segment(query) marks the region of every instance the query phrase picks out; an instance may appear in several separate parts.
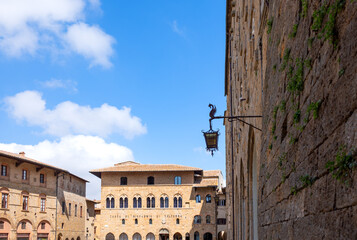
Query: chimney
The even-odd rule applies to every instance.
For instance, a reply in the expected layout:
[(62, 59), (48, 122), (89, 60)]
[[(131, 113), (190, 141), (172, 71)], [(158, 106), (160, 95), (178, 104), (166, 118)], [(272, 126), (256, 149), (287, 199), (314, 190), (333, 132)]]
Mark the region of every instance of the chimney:
[(23, 152), (19, 152), (19, 156), (20, 155), (24, 157), (25, 156), (25, 152), (21, 151)]

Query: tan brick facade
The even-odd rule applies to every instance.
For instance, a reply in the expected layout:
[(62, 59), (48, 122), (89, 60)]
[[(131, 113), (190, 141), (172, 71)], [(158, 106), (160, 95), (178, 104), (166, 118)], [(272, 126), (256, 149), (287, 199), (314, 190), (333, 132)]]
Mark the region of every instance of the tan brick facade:
[[(64, 239), (74, 240), (85, 239), (85, 219), (87, 208), (85, 196), (86, 188), (85, 190), (86, 181), (64, 170), (28, 158), (23, 154), (15, 154), (2, 151), (0, 153), (1, 174), (0, 179), (0, 195), (1, 199), (0, 218), (0, 239), (7, 239), (11, 240), (19, 238), (26, 239)], [(62, 214), (62, 201), (64, 201), (66, 208), (65, 214)], [(68, 214), (69, 203), (71, 203), (71, 215)], [(56, 185), (58, 175), (58, 188), (56, 192)], [(82, 208), (82, 218), (80, 214)], [(57, 231), (55, 227), (57, 221)], [(77, 214), (75, 213), (77, 205)]]
[[(153, 171), (137, 172), (134, 163), (131, 171), (123, 172), (101, 172), (102, 185), (100, 214), (96, 216), (97, 239), (110, 239), (111, 234), (117, 239), (134, 239), (140, 235), (142, 239), (152, 239), (151, 236), (155, 239), (187, 239), (194, 239), (195, 233), (199, 235), (200, 239), (216, 239), (217, 233), (216, 217), (217, 211), (217, 206), (215, 202), (215, 197), (220, 186), (221, 174), (210, 176), (204, 176), (203, 171), (199, 169), (188, 171), (163, 171), (157, 170)], [(155, 197), (155, 208), (148, 207), (146, 199)], [(141, 198), (141, 208), (134, 208), (134, 198)], [(128, 207), (120, 206), (120, 198), (124, 199), (128, 198)], [(114, 206), (107, 206), (107, 198), (114, 198)], [(127, 185), (120, 185), (122, 176), (127, 178)], [(154, 185), (148, 185), (148, 177), (154, 177)], [(181, 184), (175, 184), (175, 177), (181, 177)], [(200, 216), (200, 223), (194, 223), (195, 216)], [(213, 180), (214, 184), (205, 185), (204, 182)], [(161, 208), (160, 198), (164, 199), (164, 208)], [(178, 199), (177, 206), (174, 206), (174, 198)], [(165, 208), (165, 198), (168, 198), (168, 204)], [(182, 208), (179, 204), (179, 198), (182, 198)], [(199, 195), (201, 199), (201, 203), (196, 201)], [(92, 173), (99, 171), (93, 170)]]

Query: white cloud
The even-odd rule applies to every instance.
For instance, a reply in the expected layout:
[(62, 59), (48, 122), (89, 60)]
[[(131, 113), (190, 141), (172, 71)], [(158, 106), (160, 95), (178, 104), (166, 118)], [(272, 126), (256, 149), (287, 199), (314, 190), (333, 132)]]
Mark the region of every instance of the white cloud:
[(90, 198), (100, 199), (100, 179), (87, 171), (99, 168), (114, 166), (112, 165), (116, 163), (126, 161), (134, 161), (132, 150), (114, 143), (107, 143), (101, 137), (86, 136), (80, 135), (78, 136), (67, 136), (62, 138), (58, 141), (50, 141), (46, 140), (35, 145), (22, 145), (14, 143), (8, 144), (0, 143), (0, 149), (3, 150), (16, 153), (23, 151), (25, 152), (27, 157), (65, 169), (78, 176), (90, 181), (90, 182), (87, 186), (87, 196)]
[(117, 108), (108, 104), (104, 104), (99, 107), (95, 108), (88, 106), (81, 106), (75, 103), (68, 101), (60, 103), (53, 109), (47, 109), (45, 101), (39, 92), (35, 91), (24, 91), (10, 97), (5, 98), (5, 103), (7, 110), (12, 117), (19, 121), (24, 121), (33, 126), (38, 126), (44, 129), (45, 133), (57, 136), (63, 136), (75, 134), (98, 135), (104, 137), (114, 133), (120, 134), (129, 139), (147, 132), (146, 126), (143, 125), (138, 117), (131, 115), (131, 109), (127, 107)]
[(67, 42), (63, 42), (73, 28), (79, 25), (83, 25), (87, 26), (87, 31), (81, 31), (82, 34), (89, 34), (81, 36), (87, 40), (84, 43), (92, 38), (91, 42), (95, 42), (102, 45), (94, 50), (89, 48), (88, 52), (82, 50), (78, 52), (78, 47), (68, 49), (90, 59), (92, 65), (100, 65), (106, 67), (111, 66), (110, 59), (113, 52), (112, 45), (114, 39), (95, 26), (89, 26), (84, 23), (77, 23), (85, 20), (86, 6), (88, 5), (100, 8), (100, 0), (30, 0), (0, 0), (0, 50), (9, 56), (15, 57), (19, 57), (26, 54), (35, 55), (40, 49), (45, 50), (51, 50), (56, 53), (58, 49), (63, 49)]
[(72, 50), (82, 55), (87, 58), (91, 60), (91, 66), (98, 65), (108, 68), (112, 66), (112, 64), (109, 60), (113, 53), (112, 45), (113, 45), (115, 41), (114, 38), (102, 31), (99, 27), (95, 26), (90, 26), (84, 23), (79, 23), (73, 25), (68, 28), (68, 31), (64, 37), (67, 42)]
[(40, 82), (41, 85), (46, 88), (55, 89), (62, 88), (60, 89), (65, 89), (69, 90), (73, 92), (77, 92), (78, 91), (76, 87), (77, 86), (77, 82), (70, 80), (66, 80), (56, 79), (52, 78), (51, 80)]
[(179, 35), (183, 37), (185, 37), (185, 34), (183, 29), (180, 29), (176, 20), (175, 19), (171, 25), (172, 31)]

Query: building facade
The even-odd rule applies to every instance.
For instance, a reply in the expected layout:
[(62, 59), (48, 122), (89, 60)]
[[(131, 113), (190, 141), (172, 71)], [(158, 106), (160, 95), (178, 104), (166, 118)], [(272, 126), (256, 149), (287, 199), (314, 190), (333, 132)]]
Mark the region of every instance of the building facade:
[(129, 239), (139, 240), (143, 239), (150, 240), (178, 240), (217, 239), (217, 206), (219, 195), (222, 191), (223, 179), (220, 171), (203, 171), (202, 169), (177, 165), (157, 165), (141, 164), (134, 162), (123, 162), (111, 167), (90, 171), (95, 175), (101, 178), (101, 198), (100, 209), (98, 209), (95, 223), (98, 239), (112, 240), (116, 239), (125, 240)]
[(357, 126), (357, 80), (356, 76), (357, 63), (355, 59), (357, 48), (356, 40), (357, 24), (355, 14), (357, 7), (356, 1), (341, 1), (337, 0), (325, 1), (306, 1), (228, 0), (227, 4), (226, 23), (226, 47), (225, 92), (227, 100), (226, 116), (262, 115), (263, 118), (246, 119), (246, 122), (261, 129), (261, 131), (243, 122), (225, 122), (226, 132), (226, 155), (228, 227), (228, 239), (357, 239), (356, 210), (357, 176), (356, 172)]
[(0, 151), (0, 162), (1, 166), (0, 181), (1, 206), (0, 211), (0, 240), (15, 239), (24, 240), (36, 239), (40, 240), (49, 239), (77, 240), (81, 239), (85, 239), (85, 212), (83, 213), (87, 207), (85, 197), (86, 188), (85, 190), (86, 181), (72, 174), (65, 170), (43, 163), (25, 156), (25, 153), (16, 154), (3, 151)]

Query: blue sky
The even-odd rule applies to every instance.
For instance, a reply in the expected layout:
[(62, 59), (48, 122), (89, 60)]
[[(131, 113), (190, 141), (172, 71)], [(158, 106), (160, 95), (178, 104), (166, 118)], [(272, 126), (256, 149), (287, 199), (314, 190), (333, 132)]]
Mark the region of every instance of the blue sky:
[(143, 163), (165, 163), (180, 164), (210, 169), (221, 169), (225, 174), (224, 127), (221, 120), (215, 120), (213, 126), (221, 130), (220, 151), (212, 157), (205, 152), (201, 130), (208, 130), (208, 103), (217, 104), (218, 114), (222, 115), (225, 109), (224, 84), (225, 18), (225, 2), (211, 0), (203, 1), (137, 1), (53, 0), (44, 5), (44, 0), (34, 0), (29, 6), (26, 0), (14, 0), (9, 4), (0, 3), (0, 79), (1, 83), (0, 94), (1, 104), (0, 115), (0, 149), (16, 152), (25, 151), (27, 156), (65, 168), (91, 181), (88, 187), (88, 198), (99, 198), (99, 180), (87, 173), (90, 169), (109, 166), (120, 161), (133, 160)]

